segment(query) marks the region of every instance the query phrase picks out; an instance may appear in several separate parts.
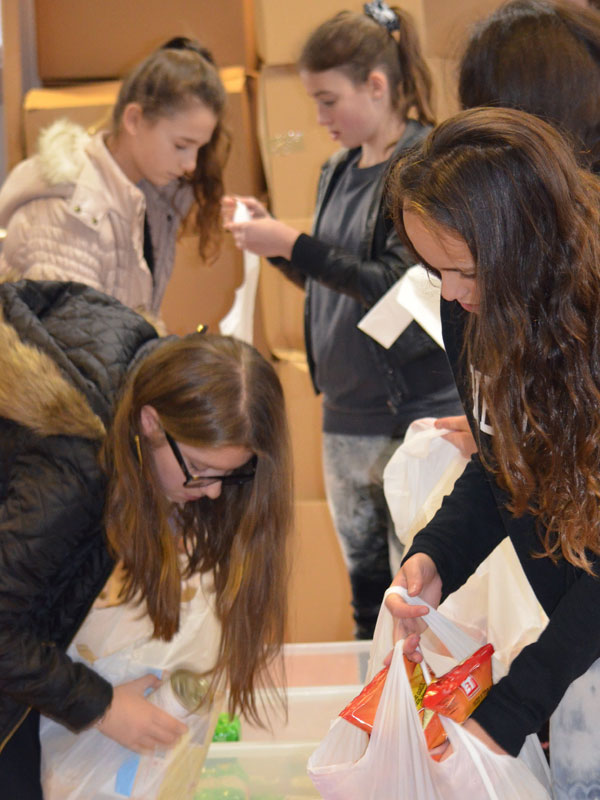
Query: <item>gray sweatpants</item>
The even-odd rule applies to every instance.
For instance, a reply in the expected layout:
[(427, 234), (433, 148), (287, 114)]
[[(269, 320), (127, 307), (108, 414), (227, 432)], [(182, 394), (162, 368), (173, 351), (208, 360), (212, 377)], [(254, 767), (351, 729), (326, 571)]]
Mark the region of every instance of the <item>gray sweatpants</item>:
[(350, 578), (357, 639), (371, 639), (383, 596), (400, 564), (403, 547), (395, 535), (383, 490), (383, 470), (402, 439), (380, 436), (358, 436), (323, 433), (323, 457), (325, 485), (329, 506)]

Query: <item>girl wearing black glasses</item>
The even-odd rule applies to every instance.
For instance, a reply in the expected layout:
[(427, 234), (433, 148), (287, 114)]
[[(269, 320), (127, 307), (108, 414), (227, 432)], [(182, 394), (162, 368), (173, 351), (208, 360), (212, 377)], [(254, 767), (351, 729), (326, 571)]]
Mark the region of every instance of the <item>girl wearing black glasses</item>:
[(160, 341), (150, 324), (117, 301), (80, 284), (24, 281), (0, 286), (0, 650), (0, 781), (4, 797), (41, 799), (38, 726), (40, 713), (77, 733), (94, 725), (101, 733), (141, 753), (175, 744), (186, 726), (145, 700), (144, 691), (159, 683), (151, 674), (114, 687), (84, 658), (74, 658), (71, 643), (97, 612), (116, 566), (121, 574), (119, 603), (129, 603), (148, 625), (148, 639), (172, 640), (179, 628), (183, 600), (182, 583), (199, 575), (210, 592), (209, 602), (220, 632), (215, 641), (198, 641), (200, 659), (210, 650), (213, 663), (198, 663), (215, 686), (228, 685), (231, 709), (258, 719), (255, 690), (282, 644), (285, 613), (285, 549), (291, 515), (290, 464), (282, 391), (273, 369), (252, 347), (232, 339), (208, 334)]

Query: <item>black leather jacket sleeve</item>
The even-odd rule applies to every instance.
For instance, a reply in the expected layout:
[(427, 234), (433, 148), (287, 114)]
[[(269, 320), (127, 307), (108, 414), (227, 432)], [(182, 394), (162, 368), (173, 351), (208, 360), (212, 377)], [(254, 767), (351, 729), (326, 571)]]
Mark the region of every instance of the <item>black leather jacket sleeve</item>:
[(331, 289), (350, 296), (368, 308), (377, 302), (390, 287), (402, 277), (411, 264), (396, 234), (392, 231), (387, 235), (384, 248), (379, 252), (377, 258), (361, 259), (358, 255), (325, 243), (314, 237), (302, 233), (297, 239), (292, 252), (291, 266), (306, 275)]
[[(600, 580), (561, 560), (555, 565), (547, 558), (535, 558), (531, 555), (541, 550), (534, 521), (528, 514), (516, 519), (506, 509), (506, 498), (484, 470), (478, 458), (474, 456), (433, 519), (416, 537), (406, 559), (419, 552), (425, 553), (432, 558), (442, 579), (444, 597), (459, 588), (505, 536), (509, 535), (532, 587), (549, 618), (548, 624), (537, 641), (525, 647), (512, 663), (508, 674), (492, 687), (491, 691), (472, 716), (498, 744), (513, 756), (518, 755), (527, 735), (537, 732), (554, 711), (570, 684), (600, 658), (600, 620), (595, 611), (600, 605)], [(517, 608), (511, 609), (507, 596), (507, 613), (519, 613)]]
[(104, 489), (96, 464), (94, 444), (70, 437), (56, 436), (43, 439), (22, 450), (12, 466), (10, 484), (0, 510), (0, 687), (3, 696), (19, 704), (33, 707), (75, 731), (83, 729), (102, 715), (112, 700), (112, 686), (84, 664), (73, 662), (65, 653), (66, 647), (87, 613), (104, 581), (109, 560), (103, 540), (101, 523)]

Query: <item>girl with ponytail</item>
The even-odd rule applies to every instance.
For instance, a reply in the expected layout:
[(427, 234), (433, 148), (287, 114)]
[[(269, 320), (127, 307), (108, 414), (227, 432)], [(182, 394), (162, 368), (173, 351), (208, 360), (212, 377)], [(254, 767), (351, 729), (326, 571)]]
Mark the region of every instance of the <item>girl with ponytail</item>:
[(382, 470), (412, 421), (421, 416), (459, 413), (459, 401), (443, 350), (413, 321), (388, 350), (357, 329), (357, 323), (414, 262), (395, 234), (382, 203), (384, 178), (389, 162), (424, 138), (434, 121), (431, 105), (431, 80), (410, 15), (378, 1), (366, 4), (364, 14), (343, 11), (319, 26), (304, 45), (298, 66), (304, 86), (317, 105), (318, 120), (343, 147), (321, 169), (312, 237), (273, 218), (255, 198), (242, 198), (253, 218), (245, 223), (232, 223), (233, 198), (224, 199), (225, 223), (240, 247), (270, 258), (273, 265), (306, 290), (307, 354), (314, 386), (324, 397), (324, 470), (328, 499), (351, 578), (356, 634), (358, 638), (371, 638), (383, 594), (391, 578), (390, 567), (399, 555), (382, 487)]

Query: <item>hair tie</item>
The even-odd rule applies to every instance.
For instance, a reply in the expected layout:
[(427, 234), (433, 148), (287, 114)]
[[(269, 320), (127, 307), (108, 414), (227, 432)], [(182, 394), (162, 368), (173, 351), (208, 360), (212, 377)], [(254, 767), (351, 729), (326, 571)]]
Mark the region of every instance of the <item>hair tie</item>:
[(168, 49), (193, 52), (202, 57), (214, 66), (215, 66), (215, 62), (211, 52), (195, 40), (182, 36), (178, 36), (172, 38), (163, 44), (159, 49), (163, 50)]
[(390, 34), (400, 29), (400, 23), (396, 14), (387, 4), (384, 0), (372, 0), (372, 2), (365, 3), (363, 7), (365, 14), (371, 18), (378, 24), (386, 28)]

